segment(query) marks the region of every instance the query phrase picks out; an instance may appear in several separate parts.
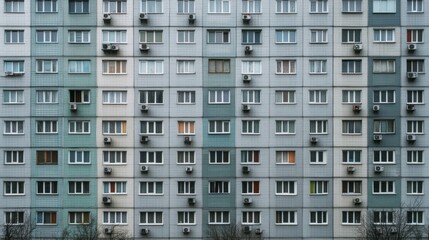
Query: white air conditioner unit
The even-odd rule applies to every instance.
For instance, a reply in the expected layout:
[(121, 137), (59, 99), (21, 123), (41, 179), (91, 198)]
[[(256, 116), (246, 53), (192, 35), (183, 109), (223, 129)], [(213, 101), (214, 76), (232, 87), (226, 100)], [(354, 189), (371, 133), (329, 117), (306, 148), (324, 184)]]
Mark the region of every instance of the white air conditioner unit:
[(353, 166), (348, 166), (347, 169), (347, 171), (349, 174), (353, 174), (356, 170), (357, 169)]
[(245, 46), (244, 48), (245, 54), (249, 54), (253, 51), (253, 47), (248, 45), (249, 46)]
[(382, 135), (377, 134), (373, 136), (373, 140), (376, 141), (381, 141), (382, 139)]
[(148, 14), (146, 13), (141, 13), (140, 12), (139, 17), (141, 23), (146, 23), (148, 19)]
[(13, 76), (16, 74), (12, 71), (6, 71), (5, 74), (5, 76)]
[(249, 23), (252, 17), (250, 14), (244, 14), (243, 13), (242, 18), (243, 23)]
[(418, 73), (416, 72), (408, 72), (407, 75), (408, 79), (412, 80), (417, 78), (418, 77)]
[(192, 173), (193, 171), (193, 167), (189, 166), (185, 168), (185, 172), (188, 173)]
[(77, 111), (78, 105), (75, 103), (70, 103), (69, 107), (71, 111)]
[(142, 44), (139, 44), (139, 48), (141, 52), (148, 52), (150, 50), (150, 46), (149, 48), (148, 44), (144, 43), (140, 43)]
[(360, 112), (362, 109), (361, 105), (353, 105), (352, 108), (353, 112)]
[(192, 137), (190, 136), (185, 136), (184, 139), (184, 143), (187, 144), (191, 144), (192, 142)]
[(111, 174), (112, 172), (112, 168), (108, 167), (104, 167), (104, 169), (103, 169), (105, 174)]
[(416, 110), (416, 109), (414, 104), (408, 104), (406, 105), (406, 109), (408, 112), (412, 112)]
[(147, 173), (149, 171), (149, 167), (144, 165), (145, 166), (141, 166), (140, 168), (140, 172), (143, 173)]
[(380, 173), (384, 171), (384, 167), (379, 165), (375, 165), (377, 166), (374, 166), (374, 172), (376, 173)]
[(250, 167), (248, 166), (242, 166), (242, 172), (243, 174), (247, 174), (250, 173)]
[(417, 45), (415, 44), (409, 44), (408, 43), (407, 48), (409, 52), (413, 52), (417, 49)]
[(102, 197), (102, 203), (105, 204), (111, 204), (112, 202), (112, 201), (111, 197)]
[(196, 15), (194, 14), (190, 14), (188, 17), (188, 21), (190, 24), (194, 23), (196, 19)]
[(245, 83), (249, 83), (252, 79), (251, 75), (243, 74), (242, 77), (243, 82)]
[(105, 52), (114, 52), (119, 51), (119, 46), (114, 44), (103, 44), (102, 46), (102, 50)]
[(150, 141), (149, 136), (140, 136), (140, 143), (146, 144)]
[(143, 235), (144, 236), (149, 234), (150, 233), (150, 229), (146, 228), (141, 229), (141, 233), (140, 231), (141, 235)]
[(361, 44), (355, 44), (353, 45), (353, 49), (355, 52), (359, 52), (363, 49), (363, 45)]
[(103, 142), (104, 140), (104, 144), (111, 144), (112, 142), (112, 138), (110, 137), (104, 137)]
[(251, 226), (250, 226), (244, 226), (243, 229), (243, 233), (249, 234), (250, 232), (251, 234), (252, 228)]
[(188, 204), (191, 205), (195, 205), (196, 203), (196, 198), (188, 198)]
[(354, 198), (353, 201), (354, 204), (357, 205), (361, 204), (362, 202), (361, 198)]
[(148, 105), (142, 104), (140, 107), (141, 112), (147, 112), (149, 109)]
[(103, 20), (105, 23), (109, 23), (110, 22), (112, 18), (110, 13), (104, 13), (103, 16)]
[(182, 230), (183, 233), (185, 234), (189, 234), (191, 231), (192, 230), (188, 227), (184, 227)]
[(406, 136), (406, 140), (411, 143), (415, 142), (416, 140), (416, 135), (412, 134), (407, 134)]
[(320, 140), (316, 137), (310, 137), (310, 143), (314, 144), (318, 143), (318, 140)]
[(244, 112), (248, 112), (252, 109), (251, 108), (249, 105), (245, 104), (243, 104), (242, 107), (242, 111)]
[(254, 229), (256, 230), (254, 231), (256, 235), (261, 235), (263, 232), (264, 231), (260, 228), (256, 228), (258, 229)]
[(253, 200), (250, 198), (244, 198), (243, 200), (243, 204), (248, 205), (252, 204)]
[(113, 233), (113, 228), (109, 227), (105, 227), (107, 228), (104, 228), (104, 232), (105, 234), (110, 235)]
[(378, 105), (373, 105), (372, 109), (374, 112), (378, 112), (380, 110), (380, 106)]

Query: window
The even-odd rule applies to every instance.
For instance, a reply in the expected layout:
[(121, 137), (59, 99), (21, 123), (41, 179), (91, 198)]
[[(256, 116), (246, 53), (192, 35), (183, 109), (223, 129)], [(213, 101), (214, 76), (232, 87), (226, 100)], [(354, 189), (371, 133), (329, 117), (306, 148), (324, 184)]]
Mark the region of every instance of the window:
[(262, 70), (261, 61), (242, 61), (242, 74), (261, 74), (262, 72)]
[(208, 91), (209, 97), (209, 104), (229, 104), (230, 102), (230, 90), (210, 90)]
[(342, 224), (352, 225), (360, 225), (361, 223), (361, 212), (359, 211), (342, 211)]
[(393, 120), (388, 120), (382, 119), (384, 120), (374, 120), (374, 127), (373, 132), (376, 133), (387, 134), (391, 134), (395, 133), (395, 121)]
[(159, 211), (150, 211), (146, 212), (140, 212), (140, 220), (139, 224), (142, 225), (163, 225), (163, 212)]
[(68, 216), (69, 216), (68, 224), (90, 224), (90, 218), (91, 220), (90, 213), (90, 212), (69, 212)]
[(41, 195), (45, 194), (47, 195), (58, 194), (58, 186), (57, 181), (37, 181), (37, 190), (36, 194), (40, 194)]
[(395, 30), (393, 29), (374, 29), (374, 42), (395, 42)]
[(326, 160), (327, 156), (326, 155), (326, 151), (310, 151), (310, 164), (326, 164)]
[(103, 160), (104, 164), (126, 164), (127, 160), (127, 152), (125, 151), (103, 151)]
[(327, 225), (328, 223), (327, 213), (328, 214), (326, 211), (310, 211), (310, 225)]
[(295, 134), (295, 120), (276, 120), (276, 130), (275, 134)]
[(36, 30), (36, 43), (58, 43), (58, 32), (55, 30)]
[(230, 156), (229, 151), (209, 151), (209, 163), (212, 164), (229, 164), (230, 162)]
[(138, 92), (140, 92), (140, 99), (139, 103), (142, 104), (163, 104), (163, 91), (161, 90), (143, 90)]
[(140, 182), (140, 187), (139, 194), (144, 195), (162, 195), (163, 193), (163, 182)]
[(423, 189), (423, 181), (407, 181), (407, 194), (410, 195), (422, 195), (424, 194)]
[(276, 100), (276, 104), (294, 104), (295, 102), (295, 91), (293, 90), (276, 90), (275, 93)]
[(90, 90), (69, 90), (70, 97), (69, 101), (71, 102), (69, 103), (90, 103)]
[(346, 13), (358, 13), (362, 12), (362, 0), (342, 0), (342, 11)]
[(242, 103), (245, 104), (257, 104), (261, 103), (260, 94), (261, 91), (259, 90), (242, 90)]
[(163, 134), (163, 122), (161, 121), (141, 121), (140, 123), (141, 128), (140, 133), (143, 134)]
[(209, 193), (212, 194), (221, 194), (230, 193), (230, 185), (229, 181), (209, 181)]
[(195, 13), (195, 1), (193, 0), (178, 0), (178, 13)]
[(422, 211), (407, 211), (407, 225), (424, 225), (424, 212)]
[(4, 151), (4, 164), (24, 164), (24, 151), (18, 150), (8, 150)]
[(208, 224), (229, 224), (230, 222), (230, 215), (229, 211), (209, 211), (209, 217)]
[(260, 192), (260, 182), (258, 181), (242, 181), (242, 192), (240, 192), (244, 195), (251, 194), (259, 194)]
[(361, 74), (362, 72), (362, 61), (360, 60), (342, 60), (342, 73), (345, 74)]
[(327, 13), (328, 11), (328, 0), (310, 0), (310, 13)]
[(258, 150), (242, 150), (241, 153), (241, 163), (244, 164), (259, 164), (260, 160), (260, 151)]
[(327, 61), (325, 60), (310, 60), (310, 74), (326, 74), (327, 72), (327, 67), (326, 65)]
[(373, 194), (395, 194), (395, 182), (393, 181), (374, 181), (373, 184)]
[(230, 30), (208, 30), (207, 32), (208, 34), (207, 39), (207, 43), (212, 44), (223, 44), (230, 43)]
[(297, 212), (295, 211), (276, 211), (276, 220), (275, 224), (278, 225), (296, 225), (297, 223)]
[(56, 121), (36, 121), (36, 133), (43, 134), (51, 134), (58, 133), (58, 122)]
[(102, 33), (103, 39), (102, 37), (102, 42), (105, 43), (126, 43), (127, 41), (126, 31), (124, 30), (118, 30), (114, 31), (110, 30), (110, 31), (103, 30)]
[(69, 121), (69, 134), (90, 134), (90, 121), (88, 120), (73, 120)]
[(411, 150), (407, 151), (407, 164), (423, 164), (424, 162), (423, 153), (425, 152), (422, 150)]
[(342, 153), (342, 162), (345, 164), (360, 164), (361, 162), (361, 150), (343, 150)]
[(178, 194), (183, 195), (188, 195), (192, 194), (192, 195), (196, 193), (195, 188), (195, 181), (179, 181), (178, 184)]
[(424, 121), (420, 120), (419, 121), (415, 120), (411, 120), (413, 121), (407, 121), (407, 134), (424, 134)]
[(141, 8), (140, 12), (143, 13), (162, 13), (163, 9), (162, 8), (162, 0), (141, 0)]
[(327, 31), (328, 30), (322, 29), (312, 29), (311, 32), (311, 39), (310, 43), (326, 43), (328, 42)]
[(328, 194), (328, 181), (310, 181), (310, 194), (313, 195), (321, 195)]
[(297, 195), (297, 182), (295, 181), (276, 181), (276, 195)]
[(373, 215), (374, 217), (373, 221), (375, 225), (376, 224), (386, 224), (390, 225), (395, 223), (394, 220), (394, 212), (392, 211), (374, 211)]
[(25, 189), (23, 181), (5, 181), (4, 184), (4, 195), (25, 195), (25, 193), (24, 189)]
[(177, 73), (182, 74), (194, 74), (195, 72), (195, 60), (177, 60)]
[(423, 92), (425, 91), (421, 90), (408, 90), (407, 93), (407, 104), (422, 104), (424, 103)]
[(105, 74), (125, 74), (127, 73), (127, 69), (126, 65), (127, 61), (125, 60), (103, 60), (102, 63), (103, 68), (102, 73)]
[(209, 67), (208, 72), (211, 73), (230, 73), (230, 60), (228, 59), (209, 59), (208, 62)]
[(343, 120), (342, 123), (342, 134), (353, 135), (360, 134), (358, 135), (362, 134), (362, 120)]
[(139, 63), (139, 74), (163, 74), (163, 65), (164, 61), (162, 60), (140, 60)]
[(103, 91), (103, 104), (126, 104), (127, 102), (127, 91)]
[(24, 121), (5, 121), (4, 134), (14, 135), (23, 134), (24, 134)]
[(394, 73), (395, 71), (395, 60), (388, 60), (378, 59), (374, 59), (373, 62), (373, 73)]
[[(342, 32), (342, 43), (361, 43), (361, 29), (343, 29)], [(345, 1), (347, 0), (343, 0), (343, 2)]]
[(88, 30), (69, 30), (68, 33), (68, 39), (69, 43), (90, 43), (90, 31)]
[(361, 90), (342, 90), (342, 103), (354, 104), (358, 103), (359, 105), (361, 102)]
[(36, 225), (56, 225), (57, 223), (57, 212), (43, 211), (41, 212), (36, 212)]
[(229, 13), (230, 11), (230, 0), (209, 0), (209, 8), (208, 13)]
[(193, 30), (178, 30), (177, 32), (178, 34), (177, 43), (195, 43), (195, 37), (194, 39), (195, 31)]
[(106, 194), (126, 194), (127, 192), (127, 182), (103, 182), (103, 193)]
[(5, 43), (12, 43), (16, 44), (17, 43), (24, 43), (24, 30), (5, 30)]
[(48, 13), (57, 12), (57, 0), (36, 0), (36, 12), (43, 12)]
[(5, 7), (4, 9), (5, 13), (20, 13), (24, 12), (24, 0), (5, 0)]
[(40, 59), (36, 60), (36, 73), (58, 73), (58, 63), (56, 59), (47, 60), (43, 60)]
[(407, 32), (407, 43), (423, 43), (423, 29), (408, 29)]
[(297, 11), (296, 4), (296, 0), (276, 0), (276, 13), (296, 13)]
[(102, 123), (103, 133), (104, 135), (109, 134), (126, 134), (127, 126), (126, 121), (103, 121)]
[(242, 44), (261, 44), (262, 42), (261, 30), (242, 30)]
[(310, 134), (327, 134), (327, 120), (310, 120)]
[(411, 72), (424, 73), (424, 60), (407, 60), (407, 72)]
[(261, 0), (242, 0), (242, 13), (261, 13)]
[(4, 61), (4, 71), (7, 72), (11, 72), (15, 74), (23, 74), (24, 72), (24, 61)]
[(261, 212), (257, 211), (243, 211), (242, 214), (242, 223), (243, 225), (256, 224), (260, 224), (261, 222)]
[(277, 60), (277, 67), (276, 74), (296, 74), (296, 60)]
[(376, 103), (395, 103), (395, 90), (376, 90), (372, 93), (374, 94), (374, 98), (373, 102)]
[(189, 135), (190, 134), (194, 135), (195, 133), (195, 122), (193, 121), (178, 121), (178, 132), (179, 136), (181, 134)]
[(103, 0), (103, 11), (106, 13), (126, 13), (127, 11), (127, 1), (125, 0)]
[(283, 30), (276, 30), (276, 43), (296, 43), (296, 30), (292, 30), (287, 29)]
[(124, 212), (118, 211), (104, 211), (103, 214), (103, 224), (127, 224), (127, 212), (123, 211)]
[(162, 40), (162, 35), (163, 31), (161, 30), (143, 30), (141, 31), (140, 32), (140, 43), (162, 43), (163, 39)]
[(210, 120), (208, 121), (209, 125), (208, 133), (211, 134), (229, 134), (230, 132), (230, 121), (228, 120)]
[(69, 73), (90, 73), (91, 71), (91, 61), (89, 60), (70, 60), (69, 63)]
[(5, 224), (8, 225), (23, 225), (25, 220), (24, 219), (24, 214), (26, 214), (22, 211), (15, 211), (11, 212), (5, 212)]
[(296, 156), (295, 151), (276, 151), (276, 164), (295, 164), (296, 159), (295, 156)]
[(327, 90), (309, 90), (309, 104), (321, 104), (327, 103)]
[(373, 13), (395, 13), (396, 11), (396, 0), (373, 0)]
[(140, 164), (163, 164), (163, 152), (161, 151), (141, 151), (140, 154)]
[(177, 92), (178, 96), (178, 101), (177, 99), (178, 104), (195, 104), (195, 91), (179, 91)]
[(89, 0), (69, 0), (69, 13), (73, 14), (76, 13), (89, 13)]
[(195, 212), (185, 211), (180, 211), (176, 214), (178, 214), (178, 219), (177, 224), (179, 225), (183, 225), (196, 224), (196, 221)]
[(68, 194), (89, 194), (90, 192), (90, 182), (88, 181), (69, 181), (68, 187), (69, 186)]
[(72, 150), (73, 151), (69, 151), (69, 158), (68, 163), (71, 164), (90, 164), (91, 162), (90, 155), (90, 151)]
[(410, 13), (422, 13), (424, 12), (423, 7), (423, 0), (407, 0), (407, 12)]
[(37, 150), (39, 151), (36, 151), (36, 161), (37, 165), (58, 165), (58, 151), (51, 151), (47, 150), (45, 151), (41, 150)]
[(358, 195), (362, 194), (362, 181), (342, 181), (342, 194), (349, 194)]
[(259, 123), (261, 122), (258, 120), (242, 120), (242, 134), (259, 134), (260, 132)]
[(195, 152), (193, 151), (178, 151), (177, 154), (177, 164), (195, 164)]

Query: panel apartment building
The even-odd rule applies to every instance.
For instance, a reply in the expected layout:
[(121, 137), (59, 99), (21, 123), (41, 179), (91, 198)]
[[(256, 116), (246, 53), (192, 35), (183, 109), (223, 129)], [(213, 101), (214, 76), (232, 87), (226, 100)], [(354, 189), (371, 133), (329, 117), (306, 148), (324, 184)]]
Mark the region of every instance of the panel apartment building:
[(429, 216), (429, 177), (427, 123), (429, 108), (424, 104), (429, 100), (427, 76), (429, 48), (424, 43), (429, 37), (429, 2), (424, 0), (102, 0), (2, 0), (0, 4), (0, 115), (0, 157), (0, 224), (21, 224), (28, 216), (35, 224), (34, 237), (42, 239), (60, 237), (66, 227), (73, 228), (90, 222), (98, 224), (106, 238), (118, 230), (125, 231), (130, 237), (158, 239), (203, 239), (212, 226), (239, 225), (243, 230), (258, 234), (265, 239), (353, 239), (367, 212), (372, 210), (378, 217), (378, 223), (391, 223), (389, 210), (422, 199), (418, 210), (407, 212), (407, 223), (424, 225)]

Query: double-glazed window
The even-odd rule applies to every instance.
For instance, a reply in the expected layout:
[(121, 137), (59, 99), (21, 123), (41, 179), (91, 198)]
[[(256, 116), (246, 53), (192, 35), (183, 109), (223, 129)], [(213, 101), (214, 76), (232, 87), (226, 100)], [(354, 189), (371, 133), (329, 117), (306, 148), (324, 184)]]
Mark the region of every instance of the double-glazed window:
[(394, 219), (395, 212), (391, 211), (374, 211), (373, 214), (373, 223), (376, 224), (391, 225), (395, 224)]
[(10, 72), (16, 74), (20, 74), (24, 73), (24, 61), (4, 61), (4, 72)]
[(360, 60), (342, 60), (342, 73), (345, 74), (361, 74), (362, 72), (362, 61)]
[(346, 134), (350, 135), (355, 134), (362, 134), (362, 120), (343, 120), (342, 123), (342, 134)]
[(295, 211), (276, 211), (276, 220), (275, 224), (278, 225), (296, 225), (297, 223), (297, 212)]
[(374, 29), (374, 42), (395, 42), (395, 30), (393, 29)]
[(229, 13), (230, 11), (230, 0), (209, 0), (209, 8), (208, 13)]
[(296, 0), (276, 0), (276, 13), (297, 13)]
[(424, 194), (423, 185), (424, 187), (424, 182), (422, 181), (407, 181), (407, 194), (412, 195), (420, 195)]
[(127, 34), (126, 30), (114, 30), (116, 31), (111, 30), (107, 31), (108, 30), (103, 30), (102, 33), (102, 42), (105, 43), (125, 43), (127, 42), (127, 38), (126, 34)]
[(140, 220), (139, 224), (142, 225), (162, 225), (163, 223), (163, 212), (161, 211), (148, 211), (146, 212), (140, 212)]
[(261, 222), (261, 212), (257, 211), (243, 211), (242, 214), (242, 223), (243, 225), (252, 224), (260, 224)]
[(24, 0), (5, 0), (5, 2), (4, 9), (5, 13), (23, 13), (24, 11)]
[(70, 103), (90, 103), (90, 90), (69, 90), (70, 97), (69, 99)]
[(295, 181), (276, 181), (276, 195), (297, 195), (297, 182)]
[(140, 182), (139, 193), (139, 194), (144, 195), (162, 195), (163, 193), (163, 182), (159, 181), (152, 181), (148, 182), (142, 181), (144, 182)]
[(296, 60), (277, 60), (276, 62), (277, 66), (276, 70), (276, 74), (296, 74)]
[(103, 224), (108, 224), (123, 225), (128, 223), (127, 218), (127, 212), (123, 211), (104, 211), (103, 214)]
[(70, 151), (69, 152), (69, 158), (68, 163), (71, 164), (90, 164), (91, 161), (90, 156), (90, 151), (74, 150)]
[(259, 164), (260, 162), (260, 151), (258, 150), (242, 150), (241, 153), (241, 163), (244, 164)]
[(4, 151), (4, 164), (24, 164), (24, 151), (20, 150), (8, 150)]
[(102, 73), (105, 74), (126, 74), (127, 72), (127, 61), (125, 60), (103, 60), (102, 63), (102, 68), (103, 66)]
[(220, 150), (218, 151), (209, 151), (209, 163), (212, 164), (229, 164), (230, 162), (230, 155), (229, 151), (224, 151)]
[(242, 134), (259, 134), (260, 132), (260, 120), (242, 120)]
[(58, 194), (58, 185), (57, 181), (37, 181), (36, 187), (37, 185), (37, 190), (36, 194), (43, 194), (47, 195)]
[(312, 29), (311, 32), (311, 43), (327, 43), (328, 41), (327, 30), (323, 29)]
[(195, 151), (178, 151), (177, 154), (177, 164), (195, 164)]
[(407, 32), (407, 43), (423, 43), (423, 29), (408, 29)]
[(345, 164), (360, 164), (361, 162), (361, 150), (343, 150), (342, 153), (342, 162)]
[(102, 124), (102, 130), (104, 135), (109, 134), (126, 134), (127, 132), (127, 122), (125, 121), (103, 121)]
[(296, 43), (296, 30), (292, 29), (279, 29), (281, 30), (276, 30), (276, 43)]
[(24, 30), (5, 30), (5, 43), (14, 43), (12, 44), (20, 43), (24, 43)]
[(310, 180), (310, 194), (313, 195), (323, 195), (328, 194), (328, 181), (316, 181), (312, 180), (311, 182)]
[(126, 194), (127, 192), (127, 182), (124, 182), (121, 181), (117, 182), (103, 182), (103, 193), (106, 194)]
[(395, 133), (395, 120), (391, 119), (378, 119), (374, 120), (374, 127), (373, 132), (376, 133), (387, 134), (391, 134)]
[(387, 59), (374, 59), (373, 62), (373, 72), (376, 73), (395, 73), (395, 64), (396, 64), (395, 60)]
[(424, 0), (407, 0), (407, 12), (410, 13), (420, 13), (424, 12), (423, 8), (423, 4)]
[(374, 96), (373, 103), (395, 103), (395, 91), (393, 90), (374, 90), (373, 94)]
[(90, 121), (88, 120), (72, 120), (70, 121), (69, 122), (69, 134), (89, 134), (90, 132)]
[(58, 61), (55, 59), (37, 59), (36, 62), (36, 73), (58, 73)]
[(310, 0), (310, 13), (327, 13), (328, 11), (328, 0)]
[(57, 30), (36, 30), (36, 43), (57, 43), (58, 41), (58, 34)]
[(13, 135), (24, 134), (24, 121), (4, 121), (4, 134)]
[(5, 213), (4, 211), (5, 219), (5, 224), (10, 226), (11, 225), (23, 225), (25, 220), (24, 219), (25, 213), (22, 211), (6, 211)]
[(396, 11), (396, 0), (373, 0), (373, 13), (395, 13)]
[(209, 125), (209, 128), (208, 133), (211, 134), (229, 134), (230, 132), (230, 121), (228, 120), (210, 120), (208, 121)]
[(362, 181), (342, 181), (342, 194), (356, 194), (360, 195), (362, 192)]
[(261, 13), (261, 0), (242, 0), (242, 13)]
[(69, 212), (69, 219), (68, 223), (71, 224), (89, 224), (91, 219), (90, 214), (90, 212)]
[(259, 194), (260, 192), (260, 182), (258, 181), (242, 181), (242, 191), (241, 193), (245, 195), (250, 194)]
[(407, 164), (423, 164), (424, 162), (424, 151), (422, 150), (410, 150), (408, 151), (407, 152)]
[(326, 74), (327, 72), (327, 61), (325, 60), (310, 60), (310, 74)]
[(327, 102), (327, 90), (309, 90), (309, 104), (326, 104)]
[(242, 74), (261, 74), (262, 72), (262, 66), (261, 61), (251, 61), (245, 60), (247, 61), (242, 61)]
[(25, 193), (25, 186), (23, 181), (5, 181), (4, 184), (4, 195), (24, 195)]
[(208, 62), (209, 67), (208, 72), (211, 73), (230, 73), (230, 60), (228, 59), (209, 59)]
[(126, 104), (127, 102), (127, 91), (104, 91), (102, 92), (103, 100), (103, 104)]
[(406, 214), (407, 221), (407, 225), (424, 225), (424, 212), (422, 211), (407, 211), (407, 216)]
[(411, 72), (424, 73), (424, 60), (420, 60), (420, 59), (418, 60), (407, 60), (407, 72)]
[(310, 164), (326, 164), (327, 160), (327, 155), (326, 151), (322, 150), (319, 150), (315, 151), (310, 151)]
[(207, 39), (207, 43), (212, 44), (223, 44), (230, 43), (230, 30), (208, 30), (207, 32), (208, 34)]
[(69, 0), (69, 13), (77, 14), (80, 13), (89, 13), (89, 0)]
[(342, 32), (342, 43), (360, 43), (361, 41), (361, 29), (343, 29)]
[(90, 73), (91, 71), (91, 61), (89, 60), (69, 60), (69, 73)]
[(196, 72), (195, 67), (195, 60), (177, 60), (177, 73), (182, 74), (193, 74)]
[(36, 225), (56, 225), (57, 223), (57, 212), (51, 211), (40, 211), (36, 212)]
[(41, 13), (49, 13), (58, 12), (57, 7), (57, 0), (36, 0), (36, 12)]
[(195, 1), (193, 0), (178, 0), (178, 13), (195, 13)]
[(141, 0), (141, 7), (140, 12), (143, 13), (162, 13), (163, 9), (162, 2), (162, 0)]
[(295, 134), (295, 120), (276, 120), (276, 130), (275, 134)]
[(127, 152), (125, 151), (103, 151), (103, 163), (106, 164), (126, 164), (127, 162)]
[(140, 154), (140, 164), (163, 164), (163, 152), (161, 151), (141, 151)]
[(69, 181), (68, 184), (69, 187), (68, 194), (89, 194), (90, 192), (90, 182), (88, 181)]
[(324, 225), (328, 224), (328, 213), (325, 211), (310, 211), (310, 220), (309, 224), (312, 225)]
[(361, 90), (343, 90), (342, 93), (342, 102), (345, 103), (355, 104), (356, 103), (361, 103)]
[(346, 224), (349, 225), (353, 224), (356, 225), (360, 225), (361, 223), (361, 212), (359, 211), (342, 211), (342, 224)]
[(177, 33), (177, 43), (195, 43), (195, 31), (193, 30), (178, 30)]
[(362, 0), (342, 0), (342, 12), (349, 13), (358, 13), (362, 12)]
[(411, 120), (407, 121), (407, 134), (424, 134), (424, 121), (422, 120)]
[(242, 30), (242, 44), (261, 44), (262, 42), (262, 36), (261, 34), (262, 30)]
[(230, 193), (230, 182), (228, 181), (209, 181), (209, 194), (223, 194)]
[(327, 120), (310, 120), (310, 134), (327, 134)]
[(164, 66), (164, 61), (162, 60), (140, 60), (139, 63), (139, 74), (163, 74)]
[(194, 135), (195, 133), (195, 121), (178, 121), (178, 129), (177, 133), (180, 135)]
[(163, 134), (163, 122), (161, 121), (141, 121), (140, 124), (140, 133), (143, 134), (152, 134), (156, 135)]
[(68, 33), (68, 39), (69, 43), (90, 43), (90, 31), (88, 30), (69, 30)]
[(209, 211), (209, 217), (208, 224), (229, 224), (230, 222), (230, 212), (228, 211)]
[(296, 162), (296, 155), (295, 151), (276, 151), (276, 164), (295, 164)]
[(127, 11), (127, 1), (125, 0), (103, 0), (103, 12), (108, 13), (126, 13)]
[(36, 152), (36, 164), (39, 165), (58, 165), (58, 151), (46, 150), (39, 150), (37, 151)]
[(275, 92), (276, 104), (293, 104), (296, 102), (295, 99), (295, 91), (293, 90), (276, 90)]
[(373, 194), (395, 194), (395, 182), (393, 181), (387, 181), (382, 180), (384, 181), (374, 181), (373, 184)]
[(209, 95), (209, 104), (229, 104), (230, 102), (230, 90), (210, 90), (208, 91)]
[(196, 224), (196, 219), (195, 212), (191, 211), (179, 211), (177, 216), (178, 216), (177, 224), (180, 225), (192, 225)]
[(139, 103), (144, 104), (163, 104), (163, 91), (161, 90), (141, 90), (140, 93), (140, 99)]
[(36, 133), (43, 134), (47, 134), (58, 133), (58, 122), (54, 120), (45, 120), (43, 121), (40, 120), (36, 121)]
[(261, 99), (260, 94), (261, 96), (261, 91), (259, 90), (242, 90), (242, 103), (245, 104), (257, 104), (261, 103)]
[(140, 43), (162, 43), (162, 35), (163, 31), (161, 30), (143, 30), (141, 31), (140, 32)]
[(176, 192), (180, 195), (194, 195), (196, 193), (195, 182), (196, 181), (179, 181), (178, 184), (178, 192)]

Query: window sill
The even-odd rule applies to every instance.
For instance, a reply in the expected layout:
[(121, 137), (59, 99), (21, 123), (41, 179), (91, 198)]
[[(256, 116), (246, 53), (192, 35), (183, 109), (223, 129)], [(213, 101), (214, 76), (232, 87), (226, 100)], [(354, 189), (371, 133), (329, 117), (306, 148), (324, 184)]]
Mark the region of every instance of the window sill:
[(296, 42), (277, 42), (274, 44), (285, 45), (295, 45), (298, 43)]
[(296, 133), (275, 133), (276, 136), (292, 136), (296, 135)]
[(342, 11), (343, 14), (363, 14), (363, 12), (361, 11)]
[(295, 75), (298, 73), (294, 72), (296, 73), (275, 73), (275, 75)]
[(286, 14), (296, 14), (299, 12), (275, 12), (275, 14), (283, 15)]

